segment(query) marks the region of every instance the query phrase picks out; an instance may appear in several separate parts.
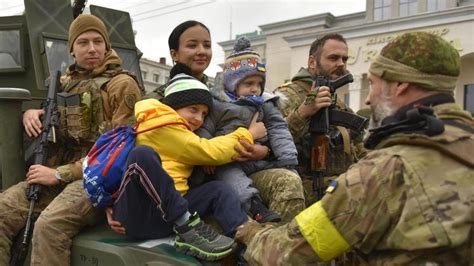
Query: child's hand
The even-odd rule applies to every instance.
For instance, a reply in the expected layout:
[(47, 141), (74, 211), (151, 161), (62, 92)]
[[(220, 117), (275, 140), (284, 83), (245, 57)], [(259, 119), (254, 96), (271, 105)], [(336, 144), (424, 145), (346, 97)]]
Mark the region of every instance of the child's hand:
[(205, 173), (205, 174), (209, 175), (213, 175), (215, 172), (216, 166), (202, 166), (203, 170)]
[(119, 221), (114, 220), (113, 217), (113, 209), (110, 207), (106, 208), (105, 210), (109, 226), (117, 233), (122, 235), (126, 235), (126, 230)]
[(257, 122), (257, 119), (259, 114), (257, 111), (253, 117), (248, 129), (252, 136), (254, 140), (262, 138), (266, 136), (267, 132), (267, 131), (263, 122)]

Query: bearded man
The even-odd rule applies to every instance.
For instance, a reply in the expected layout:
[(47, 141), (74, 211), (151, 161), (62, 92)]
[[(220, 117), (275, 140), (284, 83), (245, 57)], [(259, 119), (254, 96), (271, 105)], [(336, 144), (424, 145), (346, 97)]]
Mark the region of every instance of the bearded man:
[(247, 245), (245, 257), (251, 265), (306, 265), (333, 259), (352, 249), (362, 260), (371, 265), (472, 265), (474, 261), (473, 255), (474, 193), (474, 160), (472, 153), (474, 146), (474, 122), (471, 114), (454, 103), (453, 93), (460, 70), (460, 57), (456, 49), (439, 36), (423, 32), (414, 32), (401, 35), (386, 45), (369, 69), (370, 92), (366, 100), (372, 111), (370, 132), (365, 144), (370, 152), (336, 179), (321, 200), (304, 210), (289, 223), (278, 227), (272, 225), (264, 226), (249, 221), (236, 232), (237, 240)]

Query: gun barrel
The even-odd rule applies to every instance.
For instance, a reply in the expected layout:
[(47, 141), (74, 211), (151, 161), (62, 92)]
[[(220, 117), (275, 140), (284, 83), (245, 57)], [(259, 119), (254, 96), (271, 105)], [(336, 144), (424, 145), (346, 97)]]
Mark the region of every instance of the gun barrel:
[(339, 78), (330, 82), (330, 85), (331, 91), (335, 91), (336, 89), (354, 81), (352, 74), (348, 73)]

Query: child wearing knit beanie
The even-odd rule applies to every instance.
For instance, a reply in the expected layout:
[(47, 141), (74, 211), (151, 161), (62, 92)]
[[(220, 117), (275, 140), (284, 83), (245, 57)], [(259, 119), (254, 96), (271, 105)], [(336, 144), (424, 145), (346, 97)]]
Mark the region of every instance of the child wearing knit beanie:
[[(275, 168), (285, 168), (294, 169), (297, 165), (297, 152), (286, 122), (277, 107), (277, 97), (264, 91), (265, 79), (265, 67), (258, 53), (250, 49), (250, 41), (243, 36), (235, 44), (234, 51), (226, 60), (224, 66), (224, 72), (217, 75), (215, 80), (216, 86), (210, 91), (215, 98), (213, 110), (197, 133), (205, 137), (224, 135), (239, 127), (248, 127), (253, 117), (258, 116), (257, 121), (263, 122), (267, 130), (266, 137), (255, 140), (260, 144), (267, 146), (269, 150), (269, 156), (264, 160), (233, 163), (215, 168), (215, 175), (218, 180), (222, 180), (229, 184), (238, 195), (243, 208), (254, 219), (261, 223), (270, 222), (277, 222), (281, 220), (280, 216), (267, 209), (262, 200), (257, 189), (253, 185), (249, 175), (261, 170)], [(206, 173), (213, 173), (212, 169), (205, 168)]]
[[(199, 137), (193, 131), (199, 128), (212, 106), (212, 97), (206, 85), (189, 75), (187, 66), (178, 63), (172, 70), (173, 76), (167, 85), (162, 103), (155, 99), (140, 100), (135, 106), (135, 115), (138, 124), (136, 142), (136, 147), (130, 152), (120, 191), (114, 207), (114, 218), (124, 226), (128, 236), (141, 239), (160, 238), (176, 233), (175, 245), (178, 251), (205, 260), (218, 260), (233, 252), (236, 246), (232, 237), (237, 227), (247, 221), (248, 217), (241, 207), (238, 198), (229, 186), (221, 181), (212, 181), (193, 188), (188, 187), (188, 179), (195, 165), (216, 165), (229, 163), (237, 153), (234, 148), (241, 145), (239, 140), (244, 139), (252, 143), (254, 138), (259, 138), (265, 134), (265, 129), (261, 123), (253, 122), (249, 129), (237, 128), (226, 135), (208, 140)], [(199, 218), (210, 213), (217, 221), (225, 235), (218, 233)]]

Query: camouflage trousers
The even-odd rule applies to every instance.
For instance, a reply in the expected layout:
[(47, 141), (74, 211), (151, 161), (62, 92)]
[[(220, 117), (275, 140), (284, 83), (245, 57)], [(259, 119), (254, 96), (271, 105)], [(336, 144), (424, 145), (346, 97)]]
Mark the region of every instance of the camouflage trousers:
[[(70, 251), (72, 239), (84, 226), (94, 224), (99, 221), (103, 214), (92, 206), (84, 191), (83, 187), (82, 180), (78, 180), (65, 186), (43, 187), (40, 196), (39, 202), (35, 207), (34, 212), (39, 216), (35, 224), (32, 240), (31, 251), (31, 265), (70, 265)], [(26, 197), (25, 192), (27, 185), (26, 181), (19, 183), (0, 194), (0, 265), (8, 265), (10, 257), (10, 250), (13, 239), (17, 234), (25, 225), (29, 206), (29, 202)]]
[(291, 221), (298, 213), (305, 209), (304, 192), (300, 176), (295, 173), (286, 169), (267, 169), (255, 173), (249, 176), (253, 181), (254, 187), (258, 189), (263, 200), (272, 211), (281, 215), (283, 222)]

